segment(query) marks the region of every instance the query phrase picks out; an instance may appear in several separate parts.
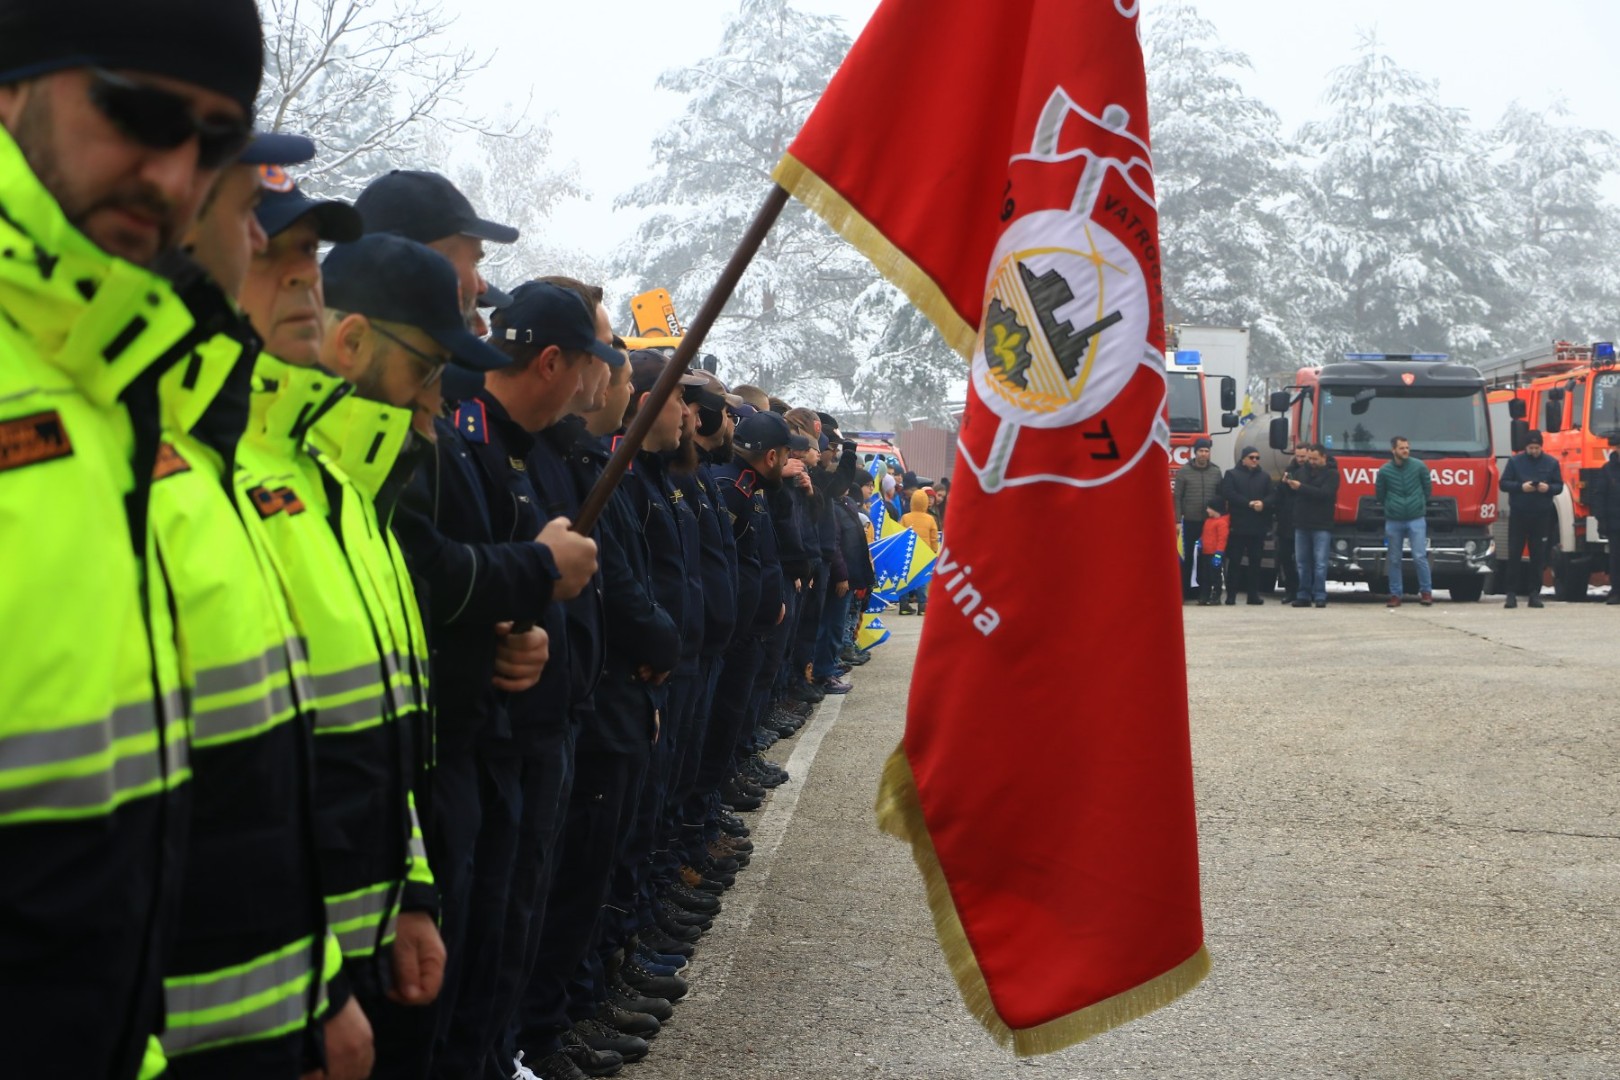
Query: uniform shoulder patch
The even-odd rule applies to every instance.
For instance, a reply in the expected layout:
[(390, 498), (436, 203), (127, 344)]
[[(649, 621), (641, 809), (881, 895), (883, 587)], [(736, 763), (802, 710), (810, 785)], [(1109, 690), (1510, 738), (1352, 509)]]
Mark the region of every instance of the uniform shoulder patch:
[(53, 410), (0, 422), (0, 472), (73, 455), (73, 449), (59, 413)]
[(735, 487), (746, 496), (753, 496), (756, 480), (756, 474), (751, 470), (742, 470), (734, 482)]
[(154, 465), (152, 479), (156, 482), (177, 474), (191, 471), (192, 466), (169, 442), (160, 443)]
[(489, 440), (486, 409), (484, 402), (474, 399), (462, 403), (458, 406), (455, 417), (455, 426), (458, 432), (467, 442), (477, 444), (487, 444)]
[(303, 513), (306, 509), (300, 498), (288, 487), (272, 489), (262, 485), (249, 490), (248, 494), (261, 517), (267, 519), (285, 511), (290, 516), (296, 516)]

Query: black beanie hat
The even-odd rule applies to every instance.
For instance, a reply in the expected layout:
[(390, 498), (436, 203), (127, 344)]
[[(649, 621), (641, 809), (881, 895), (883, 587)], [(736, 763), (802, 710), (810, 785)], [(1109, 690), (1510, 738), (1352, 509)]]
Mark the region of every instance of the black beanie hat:
[(164, 76), (213, 90), (238, 102), (250, 118), (261, 83), (264, 61), (261, 21), (254, 0), (0, 0), (0, 83), (18, 81), (69, 68), (91, 66)]

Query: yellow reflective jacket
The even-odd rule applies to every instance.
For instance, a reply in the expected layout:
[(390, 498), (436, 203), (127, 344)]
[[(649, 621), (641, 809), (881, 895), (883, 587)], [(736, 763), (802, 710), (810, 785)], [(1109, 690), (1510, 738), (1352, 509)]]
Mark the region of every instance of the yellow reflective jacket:
[[(341, 946), (346, 966), (374, 963), (391, 940), (408, 882), (415, 883), (413, 907), (431, 907), (432, 886), (410, 789), (427, 700), (424, 669), (411, 635), (421, 630), (408, 578), (396, 576), (396, 549), (371, 500), (343, 468), (346, 464), (363, 477), (386, 476), (408, 437), (409, 413), (351, 399), (347, 384), (317, 368), (300, 368), (263, 355), (256, 366), (249, 424), (237, 456), (236, 493), (244, 514), (264, 540), (307, 654), (315, 729), (317, 845), (329, 927)], [(330, 414), (345, 434), (337, 440), (312, 438), (312, 429)]]
[[(231, 1070), (222, 1049), (239, 1045), (255, 1062), (284, 1061), (290, 1074), (315, 1065), (312, 1025), (323, 1007), (323, 974), (336, 974), (336, 941), (327, 936), (314, 844), (311, 694), (303, 648), (273, 569), (252, 539), (237, 507), (229, 472), (247, 416), (251, 374), (260, 343), (244, 322), (231, 334), (221, 334), (163, 377), (160, 387), (165, 432), (154, 475), (151, 521), (173, 596), (181, 676), (191, 710), (192, 811), (175, 944), (165, 972), (166, 1023), (160, 1044), (168, 1057), (208, 1051), (215, 1069)], [(213, 402), (197, 423), (183, 428), (190, 399), (201, 393)]]
[[(215, 332), (230, 308), (215, 288), (195, 279), (179, 290), (157, 275), (107, 255), (76, 229), (31, 171), (11, 136), (0, 130), (0, 568), (0, 867), (0, 975), (19, 989), (7, 997), (6, 1025), (51, 1052), (57, 1069), (65, 1048), (85, 1075), (133, 1077), (160, 1019), (163, 934), (172, 906), (179, 813), (170, 797), (188, 778), (184, 714), (167, 589), (152, 552), (146, 512), (158, 442), (157, 378)], [(20, 1075), (36, 1073), (24, 1046), (6, 1064)], [(96, 1017), (87, 1038), (84, 1017)], [(206, 406), (200, 394), (187, 409)]]

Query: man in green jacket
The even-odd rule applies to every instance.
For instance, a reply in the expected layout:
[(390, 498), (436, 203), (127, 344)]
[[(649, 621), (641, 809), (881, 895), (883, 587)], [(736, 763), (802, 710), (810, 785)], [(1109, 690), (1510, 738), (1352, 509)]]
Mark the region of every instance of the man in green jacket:
[(1384, 510), (1389, 584), (1388, 608), (1400, 607), (1403, 590), (1403, 548), (1409, 539), (1416, 571), (1421, 605), (1432, 605), (1432, 583), (1427, 551), (1426, 508), (1431, 492), (1430, 470), (1422, 461), (1412, 458), (1409, 440), (1401, 435), (1391, 440), (1392, 459), (1381, 467), (1376, 478), (1375, 499)]
[[(0, 1010), (7, 1033), (4, 1073), (19, 1077), (81, 1075), (126, 1080), (162, 1063), (154, 1039), (162, 1008), (161, 962), (173, 909), (182, 791), (188, 777), (185, 712), (166, 585), (148, 527), (148, 503), (159, 446), (158, 381), (231, 317), (222, 293), (197, 273), (172, 281), (157, 272), (226, 166), (246, 145), (263, 62), (259, 17), (252, 0), (155, 0), (151, 2), (0, 0), (0, 566), (0, 620), (7, 645), (0, 653)], [(173, 417), (188, 427), (208, 401), (199, 393)]]

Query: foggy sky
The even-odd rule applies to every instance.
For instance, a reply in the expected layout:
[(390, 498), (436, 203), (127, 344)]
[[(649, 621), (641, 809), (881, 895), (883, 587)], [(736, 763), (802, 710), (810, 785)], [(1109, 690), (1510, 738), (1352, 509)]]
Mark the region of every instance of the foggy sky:
[[(1538, 108), (1563, 97), (1578, 124), (1620, 133), (1620, 73), (1610, 51), (1620, 37), (1620, 4), (1612, 0), (1549, 0), (1537, 5), (1495, 0), (1329, 0), (1296, 6), (1241, 0), (1202, 0), (1196, 6), (1219, 30), (1223, 43), (1248, 53), (1255, 67), (1244, 80), (1248, 90), (1280, 112), (1287, 135), (1326, 110), (1320, 99), (1330, 70), (1351, 60), (1362, 32), (1371, 30), (1400, 64), (1439, 82), (1443, 102), (1468, 109), (1476, 126), (1489, 127), (1514, 98)], [(732, 4), (716, 0), (592, 0), (586, 3), (504, 0), (444, 0), (447, 12), (460, 14), (454, 34), (494, 57), (464, 97), (481, 112), (520, 107), (532, 95), (531, 116), (549, 115), (557, 160), (577, 162), (591, 199), (567, 203), (552, 220), (550, 243), (603, 256), (630, 236), (639, 218), (634, 211), (612, 211), (613, 197), (647, 176), (653, 164), (648, 142), (681, 110), (682, 98), (653, 89), (658, 72), (713, 54)], [(875, 0), (799, 0), (801, 9), (840, 16), (853, 37), (876, 7)], [(1143, 0), (1144, 16), (1151, 24), (1155, 0)], [(1609, 195), (1620, 198), (1620, 178)]]

